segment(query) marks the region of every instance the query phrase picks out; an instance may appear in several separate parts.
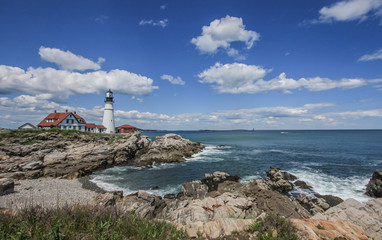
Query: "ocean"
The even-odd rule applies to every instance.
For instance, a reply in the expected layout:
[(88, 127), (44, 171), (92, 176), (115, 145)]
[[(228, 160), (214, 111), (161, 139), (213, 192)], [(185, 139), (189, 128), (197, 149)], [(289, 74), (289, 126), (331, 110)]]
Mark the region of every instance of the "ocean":
[[(166, 194), (180, 192), (182, 183), (203, 178), (205, 173), (211, 173), (217, 171), (221, 171), (240, 176), (242, 181), (249, 181), (255, 178), (266, 178), (265, 171), (272, 166), (288, 171), (312, 186), (315, 192), (338, 196), (344, 199), (353, 198), (365, 203), (370, 198), (364, 194), (367, 184), (375, 169), (382, 169), (382, 130), (288, 130), (282, 131), (172, 131), (192, 141), (200, 142), (206, 146), (203, 151), (189, 158), (184, 163), (179, 163), (156, 165), (152, 168), (140, 168), (132, 166), (119, 166), (94, 173), (92, 181), (102, 188), (109, 190), (123, 190), (125, 195), (135, 192), (141, 189), (162, 196)], [(143, 132), (142, 135), (146, 135), (153, 139), (157, 136), (161, 136), (171, 132), (163, 131), (154, 131), (152, 132)], [(297, 188), (294, 194), (305, 191)]]

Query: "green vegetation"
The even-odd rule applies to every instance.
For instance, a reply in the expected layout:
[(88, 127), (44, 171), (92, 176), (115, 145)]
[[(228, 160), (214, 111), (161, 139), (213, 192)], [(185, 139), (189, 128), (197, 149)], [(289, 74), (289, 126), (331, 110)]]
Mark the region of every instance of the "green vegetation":
[(39, 141), (35, 140), (28, 140), (28, 141), (23, 143), (23, 145), (32, 145), (36, 143), (39, 143)]
[(257, 233), (257, 238), (255, 239), (262, 240), (298, 240), (297, 232), (296, 228), (287, 219), (277, 216), (273, 214), (268, 214), (264, 220), (260, 218), (254, 223), (248, 226), (249, 232), (253, 233)]
[[(50, 128), (52, 129), (42, 130), (5, 130), (1, 132), (0, 133), (0, 141), (4, 139), (13, 138), (21, 138), (19, 139), (27, 138), (33, 140), (33, 137), (38, 135), (42, 133), (56, 133), (65, 136), (84, 135), (98, 137), (103, 138), (107, 137), (108, 138), (117, 138), (119, 139), (123, 137), (121, 136), (115, 136), (108, 134), (96, 133), (86, 132), (75, 130), (63, 130), (56, 128)], [(27, 144), (31, 144), (33, 143), (29, 143)]]
[(109, 146), (111, 144), (116, 140), (118, 140), (122, 139), (123, 136), (121, 135), (117, 135), (115, 136), (109, 140), (108, 141)]
[(36, 207), (24, 210), (14, 215), (6, 213), (0, 213), (0, 239), (98, 239), (169, 239), (188, 239), (184, 232), (176, 230), (176, 228), (168, 223), (144, 219), (133, 213), (124, 214), (115, 208), (85, 207), (77, 206), (77, 207), (49, 210)]

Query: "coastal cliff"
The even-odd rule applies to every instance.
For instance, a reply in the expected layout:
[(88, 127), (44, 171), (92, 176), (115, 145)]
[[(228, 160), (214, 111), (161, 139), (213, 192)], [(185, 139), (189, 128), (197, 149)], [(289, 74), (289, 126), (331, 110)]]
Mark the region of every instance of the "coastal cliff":
[(33, 179), (41, 177), (76, 178), (88, 175), (95, 171), (104, 169), (119, 165), (130, 164), (150, 167), (153, 163), (180, 162), (203, 149), (203, 145), (199, 143), (195, 143), (174, 134), (168, 134), (151, 141), (147, 136), (143, 136), (139, 133), (135, 133), (117, 136), (101, 134), (90, 134), (74, 131), (57, 131), (13, 131), (1, 133), (0, 146), (0, 178), (27, 179)]

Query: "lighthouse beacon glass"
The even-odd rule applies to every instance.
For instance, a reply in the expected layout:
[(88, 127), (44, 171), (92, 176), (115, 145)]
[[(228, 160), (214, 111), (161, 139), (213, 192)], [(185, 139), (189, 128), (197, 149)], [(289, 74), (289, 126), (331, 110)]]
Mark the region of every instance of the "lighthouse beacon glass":
[(110, 88), (106, 93), (105, 100), (105, 104), (103, 120), (103, 127), (104, 125), (106, 129), (106, 133), (114, 134), (115, 132), (114, 114), (114, 110), (113, 106), (114, 100), (113, 93)]

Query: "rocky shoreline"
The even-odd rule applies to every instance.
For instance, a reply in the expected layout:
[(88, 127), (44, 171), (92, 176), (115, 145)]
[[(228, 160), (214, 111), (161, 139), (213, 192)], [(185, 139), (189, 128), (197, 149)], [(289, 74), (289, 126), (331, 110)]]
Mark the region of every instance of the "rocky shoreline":
[(201, 151), (204, 147), (203, 144), (192, 142), (175, 134), (168, 134), (151, 141), (147, 136), (143, 136), (137, 133), (116, 136), (103, 134), (88, 134), (80, 132), (48, 131), (43, 132), (39, 131), (24, 132), (22, 131), (13, 131), (7, 134), (2, 134), (0, 141), (0, 178), (25, 179), (34, 179), (42, 177), (50, 177), (72, 179), (90, 175), (92, 172), (120, 165), (131, 164), (137, 166), (143, 166), (150, 167), (154, 163), (164, 163), (181, 162), (192, 155)]
[(239, 182), (239, 177), (222, 172), (217, 172), (210, 174), (205, 174), (205, 178), (184, 183), (181, 192), (177, 194), (169, 194), (162, 197), (151, 194), (141, 190), (136, 193), (124, 197), (121, 191), (98, 194), (95, 199), (96, 204), (106, 207), (114, 206), (126, 212), (134, 212), (145, 218), (168, 221), (176, 225), (179, 229), (183, 229), (190, 237), (196, 238), (201, 235), (206, 238), (216, 238), (229, 235), (233, 232), (246, 230), (248, 225), (269, 214), (273, 214), (290, 219), (295, 227), (299, 229), (300, 239), (373, 239), (382, 239), (382, 215), (380, 211), (382, 204), (382, 199), (375, 199), (366, 204), (362, 204), (353, 199), (343, 200), (337, 197), (328, 195), (324, 196), (313, 192), (309, 196), (301, 194), (296, 198), (288, 193), (298, 184), (310, 188), (307, 184), (288, 173), (272, 166), (267, 172), (268, 179), (256, 179), (249, 182)]
[[(270, 214), (274, 214), (290, 220), (299, 231), (299, 239), (382, 239), (382, 198), (375, 198), (364, 205), (353, 199), (343, 200), (335, 196), (324, 195), (314, 192), (310, 186), (293, 175), (275, 167), (270, 167), (266, 172), (267, 179), (255, 179), (248, 182), (240, 182), (238, 176), (232, 176), (223, 172), (206, 173), (204, 178), (182, 184), (182, 191), (177, 194), (168, 194), (163, 197), (154, 195), (141, 190), (125, 197), (121, 191), (106, 192), (91, 181), (89, 176), (92, 172), (119, 165), (128, 164), (150, 167), (153, 163), (180, 162), (205, 148), (201, 143), (194, 143), (175, 134), (168, 134), (153, 141), (138, 133), (122, 136), (98, 135), (71, 132), (67, 134), (53, 132), (24, 132), (21, 137), (16, 131), (0, 139), (0, 207), (17, 210), (27, 206), (37, 205), (49, 208), (80, 204), (88, 204), (106, 207), (115, 207), (127, 213), (132, 212), (146, 218), (170, 222), (186, 232), (190, 237), (195, 238), (202, 236), (209, 239), (230, 235), (234, 232), (247, 230), (248, 225)], [(380, 197), (382, 186), (382, 170), (377, 170), (368, 184), (367, 195), (374, 197)], [(305, 194), (293, 195), (292, 190), (296, 188), (305, 189)]]

